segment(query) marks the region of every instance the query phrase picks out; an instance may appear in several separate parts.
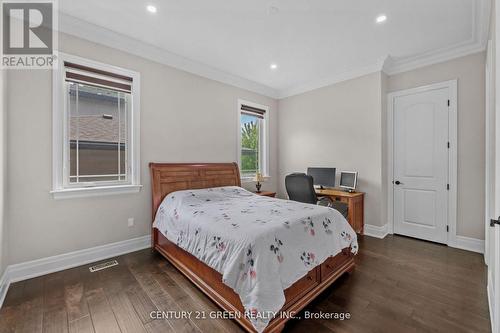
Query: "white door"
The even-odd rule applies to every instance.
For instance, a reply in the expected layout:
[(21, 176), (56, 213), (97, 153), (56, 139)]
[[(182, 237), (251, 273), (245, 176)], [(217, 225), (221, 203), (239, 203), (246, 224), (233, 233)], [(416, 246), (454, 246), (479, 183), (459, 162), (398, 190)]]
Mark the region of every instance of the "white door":
[(492, 62), (492, 44), (490, 40), (488, 43), (486, 61), (486, 114), (485, 135), (486, 147), (485, 151), (486, 155), (485, 185), (485, 216), (486, 220), (485, 229), (485, 261), (488, 266), (488, 275), (487, 280), (490, 303), (490, 315), (492, 320), (492, 324), (494, 323), (495, 301), (493, 295), (495, 291), (495, 282), (493, 277), (495, 269), (495, 253), (499, 249), (495, 249), (496, 245), (494, 239), (495, 228), (490, 226), (490, 220), (495, 217), (499, 207), (495, 204), (496, 190), (497, 187), (495, 179), (496, 167), (497, 162), (495, 158), (495, 152), (497, 145), (495, 144), (496, 136), (495, 134), (496, 130), (494, 97), (495, 93), (493, 90), (494, 84), (494, 68)]
[[(500, 50), (490, 42), (487, 51), (486, 74), (486, 149), (486, 218), (494, 221), (500, 219), (500, 103)], [(496, 333), (500, 333), (500, 225), (487, 221), (485, 238), (486, 242), (485, 254), (485, 258), (488, 265), (487, 287), (490, 310), (490, 316), (492, 324), (492, 332)], [(495, 44), (500, 46), (500, 24), (496, 24), (496, 39)], [(495, 16), (498, 23), (499, 21), (500, 7), (497, 3)]]
[(401, 94), (393, 98), (393, 146), (394, 226), (394, 233), (441, 243), (447, 243), (448, 199), (448, 131), (448, 120), (450, 93), (450, 87), (442, 87), (437, 89), (422, 89), (409, 94)]

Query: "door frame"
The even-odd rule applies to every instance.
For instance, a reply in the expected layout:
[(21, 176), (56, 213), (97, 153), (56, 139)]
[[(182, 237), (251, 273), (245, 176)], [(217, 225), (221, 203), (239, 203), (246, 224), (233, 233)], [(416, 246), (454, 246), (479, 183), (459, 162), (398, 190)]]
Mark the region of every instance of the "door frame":
[(448, 182), (450, 186), (448, 193), (448, 203), (447, 224), (449, 228), (447, 235), (447, 246), (456, 246), (457, 197), (457, 167), (458, 163), (457, 152), (457, 136), (458, 128), (457, 105), (457, 79), (438, 83), (392, 92), (387, 95), (387, 177), (387, 201), (388, 233), (394, 234), (394, 187), (393, 187), (394, 173), (394, 100), (398, 97), (440, 89), (448, 88), (450, 93), (449, 98), (450, 102), (448, 118), (448, 124), (450, 148), (448, 150)]
[(495, 109), (494, 100), (493, 81), (495, 73), (494, 73), (492, 65), (493, 56), (492, 49), (492, 40), (487, 40), (485, 71), (485, 154), (485, 241), (484, 258), (486, 265), (488, 265), (490, 253), (489, 224), (490, 219), (495, 213), (491, 214), (494, 207), (491, 206), (491, 190), (494, 190), (493, 177), (495, 166), (491, 165), (493, 156), (495, 156), (494, 148), (495, 134), (495, 120), (494, 115)]

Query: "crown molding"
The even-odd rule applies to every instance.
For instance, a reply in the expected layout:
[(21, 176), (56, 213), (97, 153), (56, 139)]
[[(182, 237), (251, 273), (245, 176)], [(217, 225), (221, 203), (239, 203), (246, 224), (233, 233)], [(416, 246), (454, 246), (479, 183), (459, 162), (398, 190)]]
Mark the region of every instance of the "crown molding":
[(418, 54), (404, 57), (393, 57), (389, 55), (370, 64), (348, 69), (335, 75), (299, 84), (280, 90), (237, 76), (196, 61), (184, 57), (155, 46), (81, 20), (63, 13), (59, 17), (59, 31), (84, 39), (107, 46), (166, 65), (206, 78), (273, 98), (280, 99), (303, 93), (373, 73), (381, 71), (388, 75), (392, 75), (443, 62), (484, 51), (488, 40), (491, 10), (491, 0), (474, 0), (475, 4), (472, 14), (473, 29), (470, 40), (447, 47)]
[(370, 74), (374, 72), (381, 71), (388, 75), (392, 75), (439, 63), (444, 62), (472, 54), (484, 51), (486, 48), (489, 32), (491, 4), (491, 0), (475, 0), (474, 9), (472, 13), (473, 28), (470, 40), (443, 48), (405, 57), (396, 58), (389, 55), (382, 60), (379, 60), (370, 65), (345, 71), (344, 73), (327, 78), (317, 80), (304, 84), (296, 85), (284, 90), (279, 91), (279, 99), (284, 98), (299, 94), (344, 81)]
[(206, 78), (263, 95), (273, 98), (277, 98), (278, 94), (277, 90), (262, 84), (231, 74), (205, 64), (184, 57), (155, 46), (93, 24), (60, 12), (59, 15), (59, 31), (71, 35), (113, 48), (150, 60)]
[(474, 43), (472, 44), (466, 44), (436, 51), (429, 52), (415, 56), (396, 59), (389, 57), (389, 64), (382, 69), (388, 75), (393, 75), (436, 64), (448, 61), (476, 53), (484, 51), (487, 45), (480, 43)]
[(324, 78), (317, 80), (311, 81), (305, 84), (296, 85), (286, 89), (280, 90), (278, 98), (281, 99), (304, 93), (310, 91), (329, 86), (334, 84), (368, 75), (373, 73), (382, 71), (382, 69), (386, 61), (386, 58), (383, 58), (372, 64), (367, 65), (362, 67), (350, 70), (347, 70), (337, 75)]
[(432, 65), (452, 60), (458, 58), (477, 53), (482, 52), (486, 49), (486, 42), (482, 43), (470, 42), (458, 44), (454, 46), (420, 54), (415, 56), (400, 58), (391, 57), (390, 55), (370, 65), (346, 71), (338, 75), (325, 78), (298, 85), (279, 91), (278, 99), (282, 99), (345, 81), (357, 78), (377, 72), (383, 72), (389, 76)]
[(384, 67), (384, 72), (389, 75), (392, 75), (435, 64), (444, 62), (472, 54), (484, 51), (486, 48), (488, 38), (491, 12), (491, 0), (475, 0), (475, 4), (472, 16), (473, 28), (470, 40), (446, 47), (410, 56), (397, 58), (390, 57), (389, 65)]

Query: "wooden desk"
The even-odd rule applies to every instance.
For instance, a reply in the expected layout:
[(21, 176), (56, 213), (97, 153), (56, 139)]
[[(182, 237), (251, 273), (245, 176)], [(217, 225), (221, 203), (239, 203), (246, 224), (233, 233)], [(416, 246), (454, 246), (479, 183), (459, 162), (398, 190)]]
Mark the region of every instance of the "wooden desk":
[(364, 192), (358, 192), (350, 193), (342, 190), (334, 189), (316, 189), (317, 196), (325, 196), (329, 197), (333, 201), (338, 201), (346, 203), (348, 206), (348, 217), (347, 219), (349, 223), (357, 233), (362, 234), (364, 233)]
[(266, 191), (263, 191), (259, 192), (253, 192), (256, 194), (262, 196), (275, 197), (276, 193), (277, 192)]

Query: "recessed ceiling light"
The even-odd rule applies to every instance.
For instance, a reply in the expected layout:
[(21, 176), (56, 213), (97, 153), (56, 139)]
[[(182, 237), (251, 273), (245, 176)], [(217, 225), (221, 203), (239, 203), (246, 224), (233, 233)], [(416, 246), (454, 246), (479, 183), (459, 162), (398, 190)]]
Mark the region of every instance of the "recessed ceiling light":
[(155, 13), (157, 12), (157, 8), (156, 7), (152, 5), (149, 5), (145, 8), (151, 13)]
[(278, 68), (277, 64), (273, 63), (270, 65), (270, 69), (274, 70)]
[(382, 14), (383, 15), (379, 15), (376, 19), (377, 24), (378, 23), (382, 23), (386, 21), (387, 20), (387, 16)]

